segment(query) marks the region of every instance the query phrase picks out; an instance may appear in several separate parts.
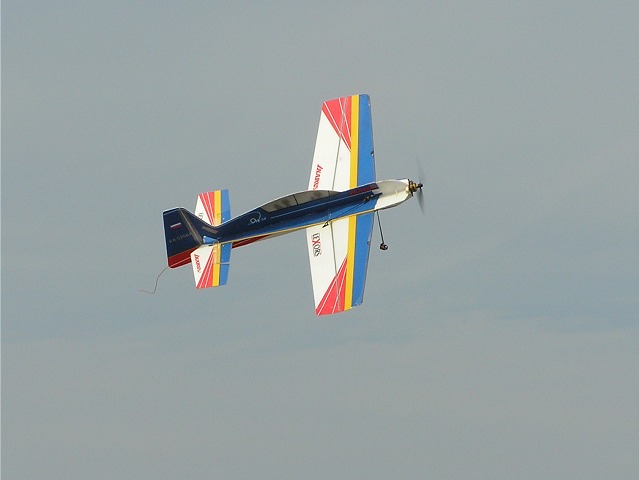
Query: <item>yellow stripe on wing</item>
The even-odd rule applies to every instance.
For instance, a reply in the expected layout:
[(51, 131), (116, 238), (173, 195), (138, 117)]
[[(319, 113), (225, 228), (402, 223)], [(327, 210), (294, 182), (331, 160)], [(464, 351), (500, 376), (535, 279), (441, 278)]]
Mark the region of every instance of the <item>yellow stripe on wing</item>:
[(356, 188), (358, 181), (358, 162), (359, 158), (358, 153), (359, 147), (358, 143), (359, 137), (359, 95), (351, 96), (351, 146), (350, 169), (350, 184), (349, 188)]
[[(355, 245), (357, 219), (356, 215), (348, 217), (348, 244), (347, 255), (346, 276), (344, 288), (345, 300), (344, 309), (348, 311), (352, 306), (353, 287), (354, 279)], [(359, 95), (355, 95), (351, 97), (351, 147), (350, 170), (350, 188), (356, 188), (358, 181), (358, 163), (359, 157), (358, 153), (359, 127)]]

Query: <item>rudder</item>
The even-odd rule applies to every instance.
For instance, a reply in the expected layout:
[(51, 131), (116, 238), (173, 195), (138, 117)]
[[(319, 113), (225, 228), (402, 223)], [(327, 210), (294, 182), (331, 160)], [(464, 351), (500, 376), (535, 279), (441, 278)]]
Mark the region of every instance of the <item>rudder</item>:
[(168, 266), (174, 268), (187, 264), (191, 262), (190, 254), (204, 243), (203, 237), (215, 238), (217, 234), (217, 230), (215, 228), (194, 215), (184, 208), (176, 208), (163, 212), (163, 216)]

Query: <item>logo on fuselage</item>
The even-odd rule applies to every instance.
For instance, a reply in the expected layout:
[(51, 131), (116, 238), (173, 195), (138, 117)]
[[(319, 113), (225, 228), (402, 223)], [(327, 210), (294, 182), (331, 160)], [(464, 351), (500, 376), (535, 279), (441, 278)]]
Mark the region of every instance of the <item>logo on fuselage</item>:
[(322, 166), (318, 164), (316, 168), (314, 180), (313, 185), (313, 190), (317, 190), (319, 186), (320, 179), (323, 168)]
[(321, 255), (322, 253), (320, 237), (320, 233), (314, 233), (311, 238), (312, 239), (312, 243), (313, 255), (316, 257)]
[(261, 212), (257, 211), (249, 220), (249, 225), (251, 225), (259, 223), (263, 221), (267, 220), (267, 218), (262, 216)]

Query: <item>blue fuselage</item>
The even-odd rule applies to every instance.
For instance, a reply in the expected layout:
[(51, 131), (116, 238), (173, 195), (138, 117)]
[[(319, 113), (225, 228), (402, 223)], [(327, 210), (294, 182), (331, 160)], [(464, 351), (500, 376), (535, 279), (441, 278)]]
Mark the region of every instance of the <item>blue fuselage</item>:
[[(299, 198), (307, 196), (312, 192), (302, 192), (290, 195), (264, 205), (230, 220), (215, 227), (211, 230), (211, 237), (204, 237), (204, 243), (220, 243), (237, 242), (252, 238), (276, 235), (341, 218), (374, 210), (375, 206), (375, 200), (382, 194), (377, 188), (376, 182), (342, 192), (325, 192), (327, 196), (317, 199)], [(296, 200), (303, 200), (299, 204)]]

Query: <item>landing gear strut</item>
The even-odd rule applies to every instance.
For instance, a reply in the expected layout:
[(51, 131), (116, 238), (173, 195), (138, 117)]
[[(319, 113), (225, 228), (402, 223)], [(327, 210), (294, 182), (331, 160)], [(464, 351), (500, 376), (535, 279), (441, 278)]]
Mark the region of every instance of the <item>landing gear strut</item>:
[(379, 211), (376, 211), (378, 222), (380, 232), (381, 240), (380, 249), (384, 251), (388, 250), (388, 245), (384, 243), (383, 234), (381, 225), (381, 221), (379, 215)]

